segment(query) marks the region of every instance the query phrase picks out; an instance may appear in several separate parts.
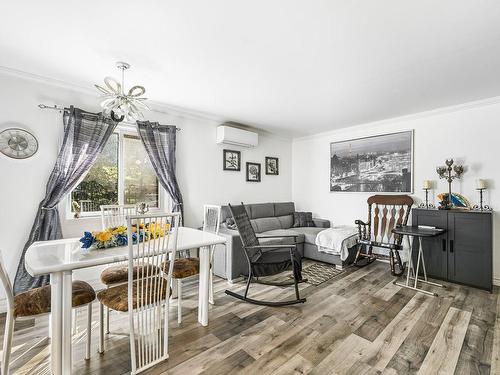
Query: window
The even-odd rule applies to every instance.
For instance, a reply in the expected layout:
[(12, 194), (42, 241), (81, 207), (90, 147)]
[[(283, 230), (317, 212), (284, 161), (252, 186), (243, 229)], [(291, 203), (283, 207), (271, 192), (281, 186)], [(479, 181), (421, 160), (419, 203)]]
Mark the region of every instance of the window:
[(158, 207), (158, 181), (142, 142), (138, 137), (128, 135), (124, 135), (123, 143), (124, 153), (124, 204), (136, 204), (140, 202), (148, 202), (151, 207)]
[(146, 202), (150, 208), (160, 208), (159, 189), (158, 180), (142, 143), (138, 136), (124, 131), (117, 131), (110, 138), (98, 158), (85, 177), (70, 195), (70, 202), (71, 212), (75, 212), (75, 206), (79, 204), (82, 216), (99, 215), (101, 205), (114, 204), (136, 204), (140, 202)]
[(76, 202), (80, 207), (82, 212), (95, 212), (100, 210), (100, 205), (113, 204), (118, 203), (118, 181), (119, 135), (114, 132), (110, 137), (102, 152), (98, 157), (95, 163), (90, 169), (83, 181), (75, 188), (71, 194), (71, 207), (73, 213)]

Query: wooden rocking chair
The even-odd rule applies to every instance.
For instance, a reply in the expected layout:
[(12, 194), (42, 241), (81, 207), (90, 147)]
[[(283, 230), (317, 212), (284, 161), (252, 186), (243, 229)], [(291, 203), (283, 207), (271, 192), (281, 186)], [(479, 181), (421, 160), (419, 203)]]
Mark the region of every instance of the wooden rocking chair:
[[(391, 274), (398, 277), (404, 273), (404, 266), (399, 255), (399, 251), (403, 249), (402, 244), (402, 236), (393, 234), (392, 231), (395, 226), (403, 225), (407, 224), (411, 208), (414, 202), (410, 196), (406, 195), (375, 195), (368, 198), (368, 220), (366, 223), (361, 220), (354, 221), (358, 225), (359, 235), (359, 245), (355, 260), (354, 265), (361, 267), (368, 265), (377, 259), (377, 255), (373, 253), (373, 247), (385, 248), (389, 250)], [(362, 253), (363, 248), (366, 250)]]

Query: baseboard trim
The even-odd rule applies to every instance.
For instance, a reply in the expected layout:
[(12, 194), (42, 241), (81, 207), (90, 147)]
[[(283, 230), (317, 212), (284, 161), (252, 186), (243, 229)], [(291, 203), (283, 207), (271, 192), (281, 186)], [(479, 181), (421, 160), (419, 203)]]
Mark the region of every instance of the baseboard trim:
[(242, 276), (239, 276), (241, 277), (238, 277), (234, 279), (227, 279), (227, 282), (230, 286), (245, 280), (246, 279)]
[(500, 286), (500, 277), (494, 277), (493, 280), (493, 285), (498, 286)]

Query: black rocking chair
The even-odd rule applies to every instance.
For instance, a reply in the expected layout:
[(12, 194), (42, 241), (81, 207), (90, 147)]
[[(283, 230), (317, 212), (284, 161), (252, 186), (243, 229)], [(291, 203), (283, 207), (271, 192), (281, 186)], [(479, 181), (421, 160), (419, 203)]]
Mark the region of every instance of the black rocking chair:
[[(226, 294), (250, 303), (258, 305), (271, 306), (283, 306), (306, 302), (306, 298), (300, 298), (298, 284), (308, 280), (302, 279), (301, 272), (301, 256), (296, 247), (296, 243), (292, 244), (277, 244), (261, 245), (254, 231), (246, 211), (245, 206), (243, 204), (235, 206), (229, 206), (242, 241), (243, 246), (246, 258), (248, 262), (248, 270), (247, 283), (244, 295), (242, 295), (226, 290)], [(265, 301), (252, 299), (247, 297), (251, 281), (267, 285), (284, 286), (294, 285), (295, 289), (296, 299), (285, 301)], [(264, 277), (278, 274), (292, 268), (293, 270), (293, 281), (289, 282), (275, 282), (259, 280), (259, 277)], [(259, 238), (273, 238), (298, 237), (293, 235), (289, 236), (284, 236), (262, 236)]]
[[(400, 258), (399, 251), (403, 250), (402, 243), (402, 236), (391, 233), (395, 226), (407, 224), (412, 206), (414, 202), (410, 196), (406, 195), (375, 195), (368, 198), (368, 220), (366, 223), (361, 220), (354, 221), (358, 225), (359, 235), (359, 242), (358, 249), (354, 263), (357, 267), (363, 267), (375, 261), (378, 257), (373, 252), (373, 247), (384, 248), (389, 250), (391, 273), (394, 276), (400, 276), (404, 273), (405, 267)], [(365, 251), (361, 252), (364, 247)]]

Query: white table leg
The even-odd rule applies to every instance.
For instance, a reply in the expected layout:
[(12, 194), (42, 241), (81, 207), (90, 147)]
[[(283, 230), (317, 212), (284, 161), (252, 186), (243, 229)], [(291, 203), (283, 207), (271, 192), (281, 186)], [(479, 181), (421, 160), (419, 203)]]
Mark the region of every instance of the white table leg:
[(214, 266), (214, 261), (215, 245), (214, 245), (210, 247), (210, 263), (209, 268), (210, 266), (209, 275), (209, 304), (214, 305), (213, 286), (213, 277), (214, 269), (213, 264)]
[(51, 289), (51, 311), (50, 318), (51, 340), (51, 367), (53, 375), (63, 375), (62, 366), (62, 308), (63, 286), (63, 275), (60, 271), (56, 273), (51, 273), (50, 277)]
[(424, 279), (419, 279), (415, 276), (415, 284), (416, 284), (418, 280), (419, 282), (431, 285), (445, 288), (445, 286), (441, 284), (428, 281), (426, 272), (425, 263), (423, 252), (422, 239), (423, 238), (419, 237), (419, 257), (421, 253), (421, 258), (423, 270)]
[(409, 285), (410, 275), (410, 271), (411, 273), (413, 269), (412, 254), (412, 245), (410, 242), (409, 236), (405, 236), (407, 241), (408, 249), (407, 248), (408, 260), (408, 265), (407, 276), (406, 285), (410, 286)]
[(172, 290), (170, 298), (173, 299), (177, 299), (178, 297), (178, 283), (177, 279), (173, 279), (172, 277), (172, 282), (171, 286)]
[(420, 238), (419, 236), (419, 252), (421, 252), (422, 254), (422, 264), (423, 270), (424, 280), (427, 281), (427, 276), (425, 262), (423, 254), (422, 240), (421, 236)]
[(62, 362), (63, 374), (67, 375), (71, 374), (72, 366), (72, 291), (72, 271), (63, 271), (63, 287), (62, 310)]
[[(419, 271), (421, 258), (422, 256), (422, 251), (421, 247), (419, 247), (417, 259), (417, 265), (415, 271), (415, 275), (414, 288), (417, 288), (418, 278)], [(420, 242), (420, 239), (419, 240)]]
[[(417, 263), (416, 268), (413, 264), (412, 257), (413, 248), (412, 244), (409, 239), (410, 235), (405, 235), (408, 240), (409, 256), (408, 270), (405, 283), (400, 283), (395, 280), (393, 284), (403, 287), (423, 293), (429, 295), (433, 296), (437, 296), (436, 293), (425, 290), (418, 288), (418, 282), (424, 283), (435, 286), (444, 287), (443, 285), (431, 282), (427, 280), (424, 257), (423, 252), (422, 241), (421, 237), (418, 238), (419, 244), (418, 254), (417, 259)], [(421, 260), (423, 268), (424, 279), (420, 279), (418, 276)], [(410, 280), (414, 281), (413, 285), (410, 284)], [(412, 272), (414, 276), (410, 276), (410, 272)]]
[(209, 284), (210, 262), (210, 254), (209, 250), (211, 247), (205, 246), (200, 248), (200, 262), (199, 285), (199, 296), (198, 319), (199, 323), (204, 326), (208, 326), (208, 319), (209, 297)]

